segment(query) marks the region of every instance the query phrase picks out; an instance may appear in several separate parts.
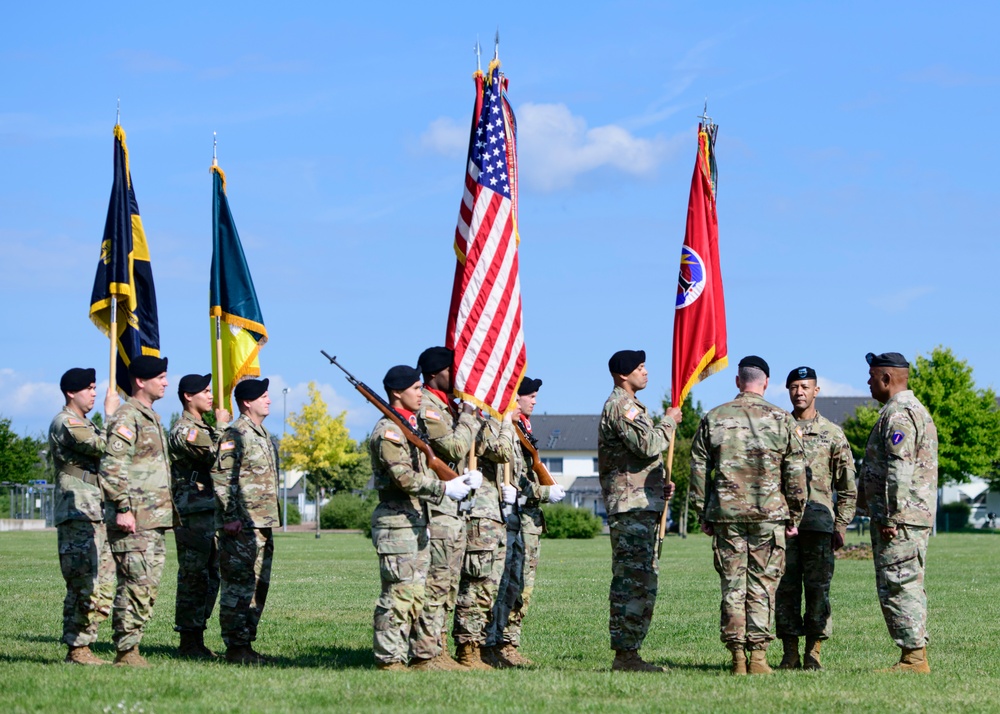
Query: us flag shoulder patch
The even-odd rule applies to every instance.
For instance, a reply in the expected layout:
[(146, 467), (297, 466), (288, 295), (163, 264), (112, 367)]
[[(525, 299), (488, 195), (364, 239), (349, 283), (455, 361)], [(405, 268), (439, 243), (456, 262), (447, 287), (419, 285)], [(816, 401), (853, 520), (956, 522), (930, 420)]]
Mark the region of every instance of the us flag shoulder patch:
[(80, 420), (72, 417), (67, 420), (67, 424), (70, 426), (82, 426), (85, 424)]
[(227, 451), (235, 449), (235, 443), (232, 439), (221, 443), (219, 447), (220, 451)]
[(630, 421), (634, 421), (639, 414), (639, 410), (635, 407), (631, 407), (625, 414), (625, 418)]
[(197, 439), (198, 433), (198, 429), (195, 427), (191, 427), (188, 431), (186, 438), (186, 442), (193, 442)]
[(388, 428), (384, 433), (385, 438), (396, 443), (401, 443), (401, 435), (397, 432)]
[(424, 415), (426, 419), (437, 421), (441, 421), (441, 415), (437, 412), (433, 410), (427, 409)]
[(124, 425), (119, 425), (115, 431), (124, 438), (128, 440), (132, 440), (135, 436), (134, 432)]

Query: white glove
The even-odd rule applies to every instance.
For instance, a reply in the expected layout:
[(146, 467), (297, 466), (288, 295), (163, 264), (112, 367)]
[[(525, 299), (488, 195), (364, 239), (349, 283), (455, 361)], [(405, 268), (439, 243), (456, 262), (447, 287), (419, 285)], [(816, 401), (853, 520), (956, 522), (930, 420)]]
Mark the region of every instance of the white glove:
[(514, 504), (517, 498), (517, 491), (512, 485), (503, 485), (501, 488), (503, 503), (510, 505)]
[(455, 501), (460, 501), (468, 495), (471, 489), (467, 474), (463, 476), (445, 483), (445, 495), (449, 498)]
[(557, 503), (565, 498), (566, 492), (562, 486), (555, 484), (550, 487), (548, 499), (550, 503)]
[(483, 478), (482, 472), (478, 470), (468, 471), (466, 468), (465, 475), (472, 490), (476, 490), (482, 486)]

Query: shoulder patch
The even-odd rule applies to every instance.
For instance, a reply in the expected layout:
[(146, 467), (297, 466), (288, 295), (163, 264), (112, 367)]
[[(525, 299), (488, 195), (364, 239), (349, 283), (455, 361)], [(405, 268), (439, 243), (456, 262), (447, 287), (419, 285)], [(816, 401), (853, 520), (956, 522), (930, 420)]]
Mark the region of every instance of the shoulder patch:
[(84, 422), (74, 417), (67, 418), (67, 424), (70, 426), (84, 426)]
[(122, 453), (125, 449), (125, 442), (117, 438), (113, 438), (109, 444), (110, 450), (115, 453)]
[(396, 443), (401, 443), (402, 439), (401, 435), (396, 431), (391, 429), (387, 429), (384, 433), (383, 437)]
[(227, 441), (221, 442), (219, 448), (220, 452), (225, 451), (229, 451), (235, 449), (235, 440), (229, 440)]
[(440, 421), (442, 416), (436, 411), (429, 409), (427, 409), (424, 414), (425, 419), (431, 419), (429, 420)]
[(634, 421), (639, 414), (639, 409), (633, 406), (625, 413), (624, 417), (630, 421)]
[(120, 425), (116, 428), (115, 433), (119, 435), (125, 439), (130, 441), (134, 439), (135, 435), (133, 431), (124, 425)]
[(891, 441), (893, 445), (897, 445), (901, 443), (905, 437), (904, 432), (897, 430), (892, 433), (891, 437)]
[(198, 431), (197, 427), (191, 427), (188, 431), (186, 437), (186, 442), (195, 442), (198, 436)]

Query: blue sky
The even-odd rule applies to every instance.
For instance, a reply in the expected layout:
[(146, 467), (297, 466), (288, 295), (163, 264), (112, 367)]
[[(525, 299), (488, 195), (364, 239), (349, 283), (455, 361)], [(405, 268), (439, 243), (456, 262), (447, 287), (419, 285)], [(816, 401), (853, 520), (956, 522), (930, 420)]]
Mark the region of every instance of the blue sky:
[[(389, 3), (189, 4), (18, 4), (6, 10), (0, 36), (0, 241), (5, 259), (0, 265), (0, 411), (23, 433), (41, 432), (61, 404), (57, 378), (69, 366), (95, 366), (107, 381), (107, 341), (89, 321), (87, 311), (112, 178), (112, 130), (118, 96), (159, 298), (161, 344), (173, 377), (208, 370), (212, 131), (219, 132), (219, 159), (270, 336), (260, 360), (276, 401), (268, 427), (280, 432), (282, 386), (293, 411), (313, 379), (359, 438), (378, 417), (318, 354), (325, 348), (375, 387), (389, 365), (414, 362), (422, 348), (443, 343), (454, 263), (452, 240), (462, 190), (477, 35), (488, 52), (499, 23), (502, 59), (519, 124), (521, 275), (529, 375), (544, 379), (538, 409), (552, 413), (597, 413), (611, 388), (606, 358), (618, 348), (646, 348), (651, 379), (644, 401), (656, 406), (669, 387), (673, 301), (698, 122), (704, 99), (719, 126), (719, 223), (732, 358), (755, 352), (769, 361), (778, 387), (789, 369), (804, 363), (818, 369), (826, 395), (866, 394), (865, 352), (899, 350), (911, 358), (944, 343), (973, 365), (979, 385), (997, 387), (998, 181), (996, 177), (1000, 68), (993, 35), (1000, 12), (989, 3), (949, 6), (934, 2), (506, 4)], [(734, 394), (733, 367), (695, 387), (694, 397), (711, 407)], [(179, 407), (170, 395), (157, 408), (165, 416)], [(771, 389), (771, 399), (787, 406), (783, 390)]]

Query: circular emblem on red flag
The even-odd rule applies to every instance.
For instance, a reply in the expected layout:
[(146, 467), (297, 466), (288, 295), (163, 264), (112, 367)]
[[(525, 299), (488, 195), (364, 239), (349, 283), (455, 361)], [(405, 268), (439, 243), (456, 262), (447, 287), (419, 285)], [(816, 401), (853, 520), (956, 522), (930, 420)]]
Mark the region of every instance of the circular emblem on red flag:
[(703, 260), (694, 250), (687, 246), (683, 246), (682, 251), (678, 281), (678, 288), (676, 302), (676, 309), (682, 309), (692, 304), (700, 297), (706, 285), (706, 274)]

